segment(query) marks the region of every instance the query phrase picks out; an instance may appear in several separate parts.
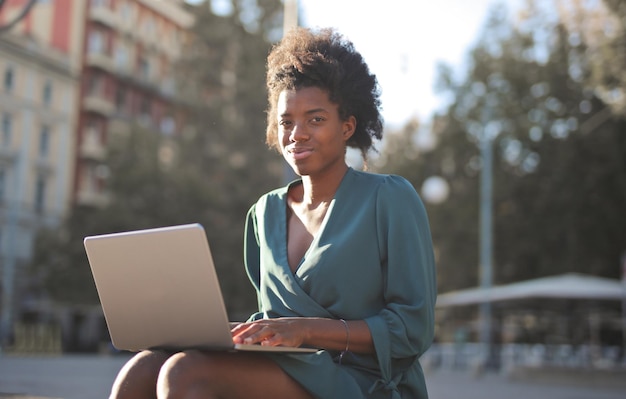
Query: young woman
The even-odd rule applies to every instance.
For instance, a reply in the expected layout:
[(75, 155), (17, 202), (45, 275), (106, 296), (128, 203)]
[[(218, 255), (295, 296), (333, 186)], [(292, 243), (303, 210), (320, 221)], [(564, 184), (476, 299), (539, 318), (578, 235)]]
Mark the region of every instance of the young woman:
[(383, 137), (377, 80), (352, 44), (335, 31), (296, 28), (274, 47), (268, 58), (267, 84), (269, 96), (267, 143), (281, 152), (300, 179), (260, 197), (247, 214), (245, 241), (245, 267), (258, 296), (259, 310), (246, 322), (234, 325), (232, 331), (234, 343), (319, 347), (315, 354), (283, 354), (188, 351), (173, 353), (142, 351), (126, 364), (113, 385), (112, 398), (428, 398), (424, 378), (418, 359), (433, 341), (436, 287), (431, 238), (425, 208), (411, 184), (399, 176), (374, 174), (354, 170), (344, 161), (347, 147), (358, 148), (365, 158), (375, 139)]

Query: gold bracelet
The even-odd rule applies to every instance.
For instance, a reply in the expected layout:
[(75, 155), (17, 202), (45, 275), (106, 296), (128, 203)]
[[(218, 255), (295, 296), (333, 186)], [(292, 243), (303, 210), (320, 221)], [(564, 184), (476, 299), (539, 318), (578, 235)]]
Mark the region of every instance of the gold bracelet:
[(339, 364), (343, 363), (342, 362), (343, 357), (349, 350), (350, 331), (348, 325), (348, 323), (343, 319), (339, 319), (344, 325), (346, 332), (346, 348), (340, 353), (339, 360)]

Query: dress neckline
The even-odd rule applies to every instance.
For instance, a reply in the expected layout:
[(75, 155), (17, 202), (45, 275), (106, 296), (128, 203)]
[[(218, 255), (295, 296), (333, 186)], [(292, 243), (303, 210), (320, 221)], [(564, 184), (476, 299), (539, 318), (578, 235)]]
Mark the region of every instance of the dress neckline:
[(284, 266), (291, 276), (297, 277), (300, 273), (311, 251), (318, 246), (320, 239), (324, 233), (331, 217), (338, 197), (340, 197), (344, 187), (348, 176), (352, 174), (353, 170), (351, 167), (348, 167), (330, 203), (318, 230), (314, 236), (309, 246), (293, 271), (292, 270), (289, 264), (288, 249), (288, 229), (289, 217), (291, 210), (289, 209), (288, 198), (289, 190), (293, 185), (302, 184), (302, 179), (297, 179), (289, 183), (286, 187), (284, 198), (284, 211), (282, 214), (283, 219), (281, 222), (284, 240), (282, 245), (283, 251)]

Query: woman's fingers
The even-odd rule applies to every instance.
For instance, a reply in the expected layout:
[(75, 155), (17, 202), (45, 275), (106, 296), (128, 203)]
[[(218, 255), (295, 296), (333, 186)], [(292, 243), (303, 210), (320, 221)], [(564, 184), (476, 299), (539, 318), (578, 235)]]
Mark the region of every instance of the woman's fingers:
[(240, 343), (251, 344), (258, 343), (271, 334), (271, 330), (267, 328), (265, 324), (263, 324), (256, 322), (250, 323), (244, 323), (232, 330), (233, 337), (234, 343)]
[(264, 319), (253, 322), (241, 324), (232, 330), (234, 343), (255, 344), (259, 344), (273, 346), (300, 346), (302, 343), (299, 332), (295, 324), (291, 320), (271, 319)]

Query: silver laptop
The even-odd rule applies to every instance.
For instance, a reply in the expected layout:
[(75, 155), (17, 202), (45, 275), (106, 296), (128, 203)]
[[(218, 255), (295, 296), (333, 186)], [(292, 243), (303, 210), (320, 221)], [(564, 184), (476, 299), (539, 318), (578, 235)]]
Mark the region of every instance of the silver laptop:
[(273, 347), (257, 345), (235, 345), (232, 340), (228, 318), (209, 246), (204, 229), (200, 224), (183, 225), (85, 237), (84, 244), (113, 345), (119, 350), (136, 351), (155, 348), (174, 349), (196, 348), (214, 350), (238, 350), (296, 352), (316, 352), (311, 348)]

